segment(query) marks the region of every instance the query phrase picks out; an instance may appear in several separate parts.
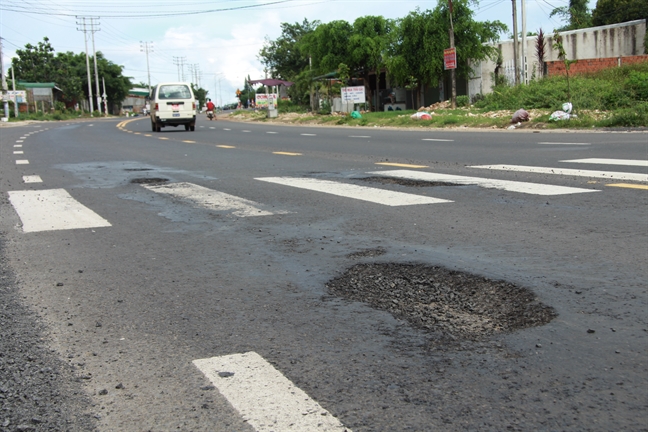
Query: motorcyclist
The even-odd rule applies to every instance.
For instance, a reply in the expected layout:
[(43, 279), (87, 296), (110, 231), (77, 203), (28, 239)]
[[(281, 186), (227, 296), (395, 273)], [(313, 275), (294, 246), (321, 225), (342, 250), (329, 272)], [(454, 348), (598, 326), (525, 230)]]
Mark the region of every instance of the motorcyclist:
[(207, 115), (211, 122), (212, 119), (213, 121), (214, 115), (215, 104), (210, 100), (212, 99), (207, 99), (206, 107), (207, 109)]

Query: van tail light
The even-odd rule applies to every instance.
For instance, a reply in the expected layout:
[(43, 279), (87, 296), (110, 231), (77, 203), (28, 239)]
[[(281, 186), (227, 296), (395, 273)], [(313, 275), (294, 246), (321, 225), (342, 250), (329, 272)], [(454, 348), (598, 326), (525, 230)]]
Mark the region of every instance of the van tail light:
[(158, 111), (159, 110), (159, 106), (158, 103), (155, 103), (155, 110)]
[(196, 104), (194, 101), (192, 104), (192, 109), (195, 110), (196, 108)]

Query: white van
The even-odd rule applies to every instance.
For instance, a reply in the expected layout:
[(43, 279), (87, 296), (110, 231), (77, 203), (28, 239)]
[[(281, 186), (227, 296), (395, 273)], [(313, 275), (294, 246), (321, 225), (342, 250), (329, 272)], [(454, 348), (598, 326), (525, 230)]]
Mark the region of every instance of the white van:
[(186, 131), (194, 131), (196, 120), (196, 104), (193, 92), (189, 83), (181, 82), (173, 82), (169, 83), (160, 83), (152, 88), (149, 96), (150, 102), (150, 114), (152, 131), (156, 132), (160, 132), (162, 127), (184, 125)]

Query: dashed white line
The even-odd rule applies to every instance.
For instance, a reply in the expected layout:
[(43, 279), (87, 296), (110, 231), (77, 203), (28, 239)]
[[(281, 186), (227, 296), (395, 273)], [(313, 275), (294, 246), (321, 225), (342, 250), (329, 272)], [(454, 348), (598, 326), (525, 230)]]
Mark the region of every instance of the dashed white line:
[(544, 174), (561, 175), (596, 178), (600, 178), (618, 180), (631, 180), (644, 182), (648, 181), (648, 174), (630, 173), (607, 171), (582, 170), (572, 169), (566, 169), (546, 167), (523, 166), (515, 165), (485, 165), (481, 166), (471, 166), (468, 168), (497, 170), (523, 172)]
[(248, 130), (243, 130), (241, 132), (245, 133), (249, 133), (252, 131)]
[(277, 132), (272, 131), (268, 131), (265, 133), (270, 134), (277, 134)]
[(301, 133), (303, 134), (299, 134), (302, 136), (318, 136), (315, 134)]
[(14, 142), (18, 143), (22, 143), (25, 141), (21, 140), (17, 140)]
[(29, 161), (27, 160), (16, 160), (16, 164), (18, 165), (22, 165), (25, 164), (23, 165), (29, 164)]
[(21, 144), (16, 144), (12, 146), (15, 148), (21, 148), (24, 146)]
[(370, 136), (349, 136), (349, 138), (363, 138), (367, 139), (372, 137)]
[(641, 160), (619, 159), (593, 158), (586, 158), (585, 159), (563, 160), (559, 162), (572, 163), (599, 164), (606, 165), (612, 165), (635, 166), (648, 167), (648, 160)]
[(24, 151), (13, 151), (13, 154), (24, 154)]
[(465, 185), (477, 185), (484, 188), (504, 190), (521, 193), (540, 195), (561, 195), (577, 193), (597, 192), (599, 190), (559, 186), (516, 181), (512, 181), (474, 177), (443, 174), (416, 171), (402, 170), (396, 170), (394, 171), (385, 171), (369, 172), (368, 174), (433, 182), (440, 182)]
[(223, 128), (223, 130), (227, 131), (231, 131), (231, 129), (229, 128)]
[(428, 138), (424, 138), (423, 141), (428, 141), (445, 142), (454, 142), (454, 140), (452, 139), (440, 139)]
[(306, 178), (276, 177), (267, 177), (263, 178), (256, 178), (256, 180), (320, 192), (326, 193), (338, 196), (366, 201), (389, 206), (396, 206), (443, 203), (452, 202), (448, 200), (387, 190), (325, 180)]
[(591, 145), (591, 143), (587, 143), (561, 142), (538, 142), (539, 145), (570, 145), (583, 146), (587, 146)]
[(53, 190), (30, 191), (8, 191), (10, 201), (21, 219), (24, 232), (31, 232), (85, 228), (104, 227), (111, 226), (111, 224), (91, 210), (78, 202), (64, 189), (51, 189)]
[(246, 422), (258, 432), (289, 431), (335, 432), (351, 431), (302, 390), (296, 386), (268, 362), (255, 352), (238, 354), (194, 360), (194, 365), (202, 372), (241, 415)]

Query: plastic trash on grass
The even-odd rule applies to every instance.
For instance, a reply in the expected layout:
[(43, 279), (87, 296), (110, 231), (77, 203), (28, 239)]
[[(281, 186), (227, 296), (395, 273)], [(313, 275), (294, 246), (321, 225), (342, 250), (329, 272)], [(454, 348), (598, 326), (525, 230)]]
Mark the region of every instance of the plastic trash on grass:
[(432, 118), (431, 114), (430, 114), (426, 112), (418, 112), (412, 115), (411, 114), (411, 118), (417, 120), (431, 120)]
[(529, 121), (529, 114), (526, 110), (522, 109), (518, 109), (514, 114), (512, 118), (511, 123), (518, 123), (526, 121)]
[(351, 117), (354, 119), (358, 119), (362, 118), (362, 116), (359, 111), (355, 111), (351, 112)]
[(571, 114), (573, 107), (570, 101), (562, 104), (562, 110), (559, 110), (552, 113), (548, 121), (557, 121), (568, 120), (571, 118), (577, 118), (576, 114)]

